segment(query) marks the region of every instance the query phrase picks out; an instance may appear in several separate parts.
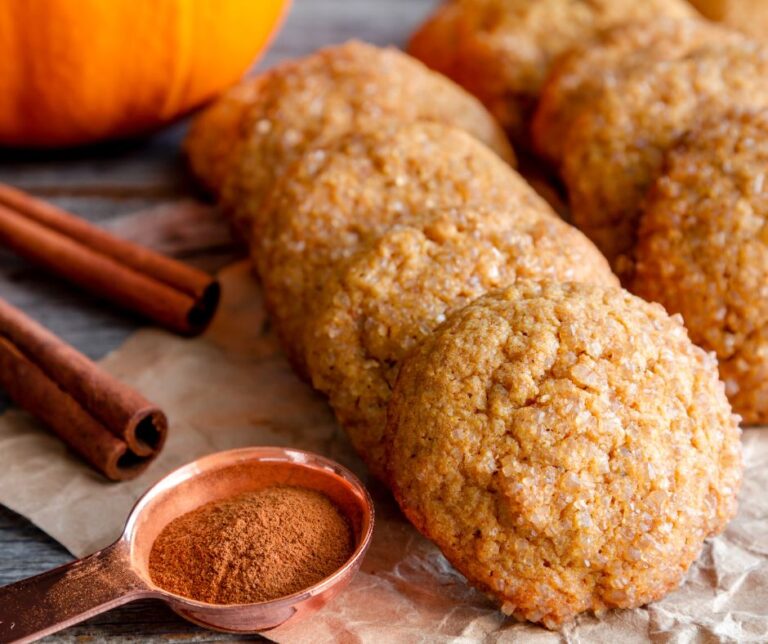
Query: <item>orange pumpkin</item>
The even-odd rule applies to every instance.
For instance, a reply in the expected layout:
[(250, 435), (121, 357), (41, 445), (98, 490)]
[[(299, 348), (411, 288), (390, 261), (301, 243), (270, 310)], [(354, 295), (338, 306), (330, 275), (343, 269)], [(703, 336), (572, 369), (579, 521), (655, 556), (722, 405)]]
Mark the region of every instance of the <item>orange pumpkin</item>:
[(0, 145), (53, 146), (80, 144), (147, 131), (166, 123), (217, 94), (240, 77), (266, 45), (289, 4), (289, 0), (1, 0), (0, 5)]

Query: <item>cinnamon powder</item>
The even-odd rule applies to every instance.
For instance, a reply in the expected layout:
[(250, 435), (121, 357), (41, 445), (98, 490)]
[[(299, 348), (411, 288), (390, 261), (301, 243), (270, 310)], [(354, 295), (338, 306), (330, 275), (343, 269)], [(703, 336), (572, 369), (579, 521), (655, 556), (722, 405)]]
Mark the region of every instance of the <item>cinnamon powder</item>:
[(321, 493), (300, 487), (276, 486), (209, 503), (174, 520), (165, 527), (153, 544), (149, 564), (150, 575), (157, 585), (173, 593), (209, 603), (224, 604), (261, 602), (288, 595), (313, 585), (337, 570), (352, 555), (354, 544), (350, 526), (333, 503)]

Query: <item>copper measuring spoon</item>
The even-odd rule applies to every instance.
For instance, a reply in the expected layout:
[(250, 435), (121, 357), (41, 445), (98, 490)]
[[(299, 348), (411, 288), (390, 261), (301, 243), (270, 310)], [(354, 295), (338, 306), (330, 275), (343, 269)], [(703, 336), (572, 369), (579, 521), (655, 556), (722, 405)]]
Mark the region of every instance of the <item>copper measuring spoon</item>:
[[(199, 459), (169, 474), (144, 494), (131, 511), (121, 537), (110, 546), (87, 557), (31, 578), (0, 588), (0, 642), (29, 642), (131, 601), (146, 598), (162, 599), (183, 618), (205, 627), (228, 632), (249, 633), (264, 631), (302, 618), (321, 608), (347, 585), (358, 570), (371, 540), (374, 518), (372, 500), (359, 480), (343, 466), (318, 455), (288, 448), (254, 447), (221, 452)], [(149, 553), (156, 537), (171, 520), (208, 502), (263, 488), (272, 485), (295, 485), (317, 490), (327, 495), (349, 519), (357, 547), (345, 564), (329, 577), (303, 591), (271, 601), (251, 604), (215, 605), (197, 601), (167, 592), (153, 583), (148, 573)]]

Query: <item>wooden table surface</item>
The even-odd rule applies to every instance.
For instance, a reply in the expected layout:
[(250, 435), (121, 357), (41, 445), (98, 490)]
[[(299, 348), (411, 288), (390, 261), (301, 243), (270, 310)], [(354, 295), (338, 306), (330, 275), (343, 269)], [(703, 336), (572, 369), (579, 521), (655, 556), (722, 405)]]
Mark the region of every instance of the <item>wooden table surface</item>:
[[(205, 208), (188, 222), (180, 221), (161, 205), (184, 198), (200, 199), (179, 155), (179, 145), (186, 126), (182, 123), (151, 138), (83, 150), (37, 153), (0, 150), (0, 181), (16, 185), (116, 232), (135, 229), (133, 212), (140, 211), (145, 227), (138, 240), (212, 271), (233, 260), (239, 254), (228, 238), (225, 227)], [(141, 323), (135, 317), (115, 309), (30, 266), (0, 249), (0, 296), (12, 302), (92, 358), (99, 359), (122, 342)], [(379, 44), (392, 43), (402, 45), (408, 34), (435, 4), (435, 0), (296, 0), (285, 26), (260, 68), (282, 59), (308, 53), (326, 44), (357, 38)], [(153, 642), (171, 638), (194, 642), (246, 639), (208, 632), (188, 624), (158, 602), (138, 602), (52, 636), (45, 641), (68, 642), (81, 640), (127, 642)], [(67, 562), (72, 558), (63, 548), (23, 518), (0, 506), (0, 586)], [(8, 405), (0, 396), (0, 410)]]

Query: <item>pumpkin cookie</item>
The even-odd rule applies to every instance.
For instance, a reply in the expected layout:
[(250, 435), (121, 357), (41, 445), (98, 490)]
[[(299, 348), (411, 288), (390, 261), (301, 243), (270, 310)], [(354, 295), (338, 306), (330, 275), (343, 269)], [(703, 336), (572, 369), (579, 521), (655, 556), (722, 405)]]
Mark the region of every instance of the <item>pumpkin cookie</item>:
[(718, 355), (721, 376), (734, 409), (749, 423), (762, 424), (768, 422), (768, 231), (768, 186), (765, 181), (768, 164), (768, 112), (734, 114), (708, 122), (693, 131), (668, 155), (665, 171), (650, 193), (640, 226), (634, 291), (647, 299), (659, 302), (669, 311), (682, 314), (693, 341)]
[(572, 123), (565, 143), (562, 172), (569, 196), (573, 220), (600, 248), (624, 280), (631, 274), (631, 253), (635, 244), (638, 220), (642, 199), (660, 171), (664, 154), (698, 119), (710, 114), (717, 114), (731, 107), (759, 108), (768, 105), (768, 85), (764, 81), (768, 72), (768, 50), (745, 38), (730, 39), (700, 48), (676, 60), (641, 63), (617, 76), (611, 84), (598, 92)]
[(541, 87), (555, 58), (568, 49), (589, 39), (602, 29), (621, 23), (649, 20), (661, 16), (680, 18), (696, 16), (695, 11), (683, 0), (593, 0), (589, 2), (575, 2), (571, 0), (453, 0), (444, 3), (413, 35), (409, 45), (409, 52), (433, 68), (452, 78), (482, 100), (515, 140), (525, 141), (528, 120), (533, 111)]
[(447, 208), (469, 204), (492, 207), (506, 205), (511, 215), (518, 206), (539, 209), (544, 213), (551, 213), (550, 209), (514, 171), (487, 147), (463, 131), (434, 123), (421, 122), (393, 128), (349, 135), (328, 146), (309, 152), (287, 172), (276, 186), (268, 208), (263, 211), (258, 234), (253, 235), (252, 254), (264, 287), (265, 299), (289, 358), (300, 372), (304, 372), (303, 330), (308, 316), (326, 281), (338, 262), (349, 257), (363, 245), (395, 224), (433, 208)]
[(576, 47), (565, 54), (556, 62), (541, 92), (541, 96), (532, 123), (532, 139), (535, 152), (557, 168), (563, 155), (564, 143), (570, 124), (592, 97), (615, 78), (616, 74), (640, 61), (676, 59), (709, 42), (733, 36), (729, 32), (701, 19), (678, 20), (661, 18), (647, 22), (623, 25), (604, 31), (593, 40)]
[(249, 105), (256, 102), (267, 77), (263, 75), (240, 83), (226, 92), (192, 121), (189, 131), (184, 141), (184, 149), (192, 172), (207, 190), (215, 194), (219, 193), (231, 168), (233, 153), (238, 143), (245, 137), (244, 126), (244, 116)]
[(494, 120), (477, 100), (451, 81), (427, 69), (423, 64), (394, 48), (381, 48), (354, 41), (320, 50), (306, 57), (282, 64), (234, 89), (195, 121), (187, 142), (192, 166), (207, 184), (222, 190), (226, 204), (233, 205), (246, 196), (252, 203), (262, 199), (282, 170), (310, 147), (326, 144), (336, 136), (363, 128), (378, 127), (382, 120), (395, 119), (405, 122), (424, 120), (443, 122), (467, 131), (489, 145), (508, 161), (513, 161), (514, 156), (504, 134)]
[(395, 494), (406, 515), (471, 582), (497, 599), (506, 613), (555, 628), (584, 611), (636, 607), (660, 598), (678, 585), (701, 549), (704, 539), (720, 532), (736, 510), (736, 496), (741, 480), (740, 430), (718, 379), (716, 360), (691, 343), (679, 318), (670, 318), (659, 305), (649, 304), (619, 289), (586, 285), (522, 282), (481, 298), (455, 314), (405, 359), (392, 395), (388, 420), (389, 462)]
[(394, 228), (343, 265), (327, 285), (305, 334), (308, 369), (315, 387), (328, 395), (337, 417), (373, 474), (383, 479), (385, 468), (383, 438), (387, 406), (402, 357), (451, 313), (491, 289), (514, 282), (518, 278), (593, 282), (616, 287), (619, 283), (603, 257), (582, 233), (538, 208), (519, 208), (513, 211), (470, 209), (431, 213)]

